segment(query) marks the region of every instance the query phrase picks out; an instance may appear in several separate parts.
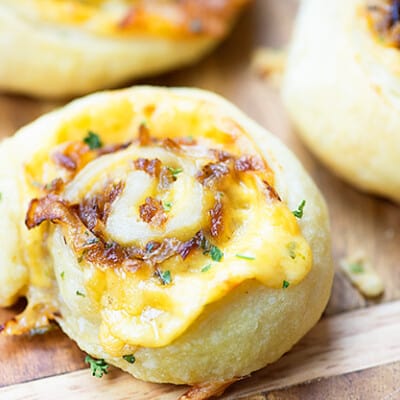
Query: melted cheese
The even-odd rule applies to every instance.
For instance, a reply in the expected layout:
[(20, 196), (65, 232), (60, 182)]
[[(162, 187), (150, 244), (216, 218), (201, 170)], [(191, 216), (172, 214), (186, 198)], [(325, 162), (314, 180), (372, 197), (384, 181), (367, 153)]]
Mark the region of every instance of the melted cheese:
[[(246, 280), (257, 280), (269, 288), (287, 290), (302, 281), (312, 267), (312, 254), (295, 218), (285, 203), (268, 197), (263, 180), (274, 184), (273, 173), (266, 164), (263, 171), (235, 172), (224, 177), (218, 187), (218, 195), (223, 205), (223, 229), (220, 235), (209, 240), (223, 252), (222, 260), (216, 261), (199, 249), (192, 252), (185, 260), (178, 254), (157, 265), (162, 272), (170, 271), (171, 283), (165, 285), (151, 268), (141, 268), (136, 271), (98, 266), (79, 259), (70, 246), (69, 237), (65, 227), (46, 224), (24, 233), (26, 264), (29, 268), (31, 286), (45, 286), (56, 277), (63, 301), (72, 309), (79, 309), (80, 316), (99, 323), (100, 343), (108, 353), (114, 356), (123, 356), (126, 346), (160, 347), (167, 345), (184, 333), (202, 312), (207, 304), (217, 301)], [(67, 141), (84, 139), (89, 129), (97, 132), (105, 144), (134, 140), (144, 117), (152, 138), (171, 138), (191, 137), (197, 144), (182, 147), (182, 151), (171, 150), (160, 145), (141, 146), (136, 142), (124, 150), (89, 161), (70, 181), (60, 196), (73, 204), (102, 190), (108, 182), (124, 182), (124, 189), (113, 205), (103, 233), (107, 238), (125, 246), (130, 245), (144, 246), (148, 241), (172, 237), (186, 242), (200, 229), (208, 229), (210, 218), (209, 212), (215, 201), (215, 190), (199, 183), (197, 173), (212, 159), (207, 149), (225, 150), (237, 157), (247, 155), (264, 158), (251, 138), (241, 127), (227, 117), (218, 115), (209, 104), (169, 95), (155, 100), (144, 96), (142, 103), (110, 102), (107, 107), (99, 104), (96, 114), (91, 106), (71, 115), (50, 136), (41, 138), (40, 143), (24, 166), (25, 180), (22, 192), (24, 206), (33, 197), (39, 197), (42, 192), (32, 182), (43, 184), (58, 176), (68, 175), (52, 161), (52, 154)], [(181, 168), (181, 172), (167, 190), (161, 191), (157, 184), (157, 179), (132, 167), (132, 161), (140, 157), (160, 159), (163, 165)], [(142, 221), (138, 214), (138, 208), (147, 195), (172, 203), (166, 224), (160, 227), (152, 227)], [(288, 289), (282, 289), (284, 280), (291, 284)], [(101, 113), (105, 107), (107, 118)], [(75, 295), (83, 292), (85, 297)]]

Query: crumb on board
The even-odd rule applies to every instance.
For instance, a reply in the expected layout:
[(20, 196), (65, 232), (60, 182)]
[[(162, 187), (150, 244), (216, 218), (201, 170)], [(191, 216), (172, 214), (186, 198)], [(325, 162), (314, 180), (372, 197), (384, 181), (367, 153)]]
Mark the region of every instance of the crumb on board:
[(360, 292), (360, 293), (366, 297), (371, 298), (379, 296), (384, 292), (384, 286), (381, 278), (362, 253), (358, 253), (340, 261), (340, 265), (342, 270), (350, 281)]
[(252, 67), (261, 77), (265, 79), (270, 83), (277, 87), (280, 86), (285, 67), (287, 54), (286, 50), (282, 49), (275, 49), (267, 47), (265, 48), (260, 48), (255, 50), (253, 54), (252, 61)]

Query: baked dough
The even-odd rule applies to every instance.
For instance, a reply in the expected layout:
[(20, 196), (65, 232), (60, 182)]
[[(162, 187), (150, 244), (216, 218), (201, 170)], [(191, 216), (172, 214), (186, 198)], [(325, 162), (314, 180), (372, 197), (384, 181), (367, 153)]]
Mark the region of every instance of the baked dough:
[[(199, 385), (235, 380), (276, 360), (293, 346), (319, 319), (329, 297), (333, 276), (327, 211), (323, 198), (298, 161), (277, 139), (220, 97), (198, 89), (168, 89), (149, 87), (138, 87), (125, 90), (96, 94), (79, 100), (37, 120), (0, 145), (0, 190), (3, 194), (0, 211), (6, 223), (0, 232), (1, 253), (0, 298), (5, 306), (19, 295), (28, 295), (29, 303), (25, 316), (7, 324), (4, 331), (11, 334), (34, 328), (43, 329), (47, 319), (55, 318), (63, 330), (85, 351), (147, 381)], [(134, 354), (136, 361), (132, 365), (122, 357)], [(20, 265), (24, 272), (15, 276), (15, 265)], [(37, 323), (29, 316), (33, 309)]]
[(119, 85), (131, 79), (152, 75), (195, 62), (214, 47), (228, 33), (239, 13), (249, 0), (231, 0), (213, 1), (184, 0), (178, 2), (174, 0), (5, 0), (0, 2), (0, 89), (36, 96), (56, 98), (73, 96)]
[[(316, 0), (307, 0), (302, 3), (293, 35), (283, 88), (283, 96), (288, 110), (299, 133), (311, 150), (336, 173), (360, 189), (400, 201), (400, 175), (397, 167), (400, 160), (400, 121), (399, 117), (400, 97), (400, 49), (393, 40), (393, 32), (389, 25), (379, 27), (379, 20), (376, 7), (386, 9), (386, 16), (393, 12), (394, 1), (339, 0), (326, 2)], [(392, 28), (400, 24), (392, 22)]]

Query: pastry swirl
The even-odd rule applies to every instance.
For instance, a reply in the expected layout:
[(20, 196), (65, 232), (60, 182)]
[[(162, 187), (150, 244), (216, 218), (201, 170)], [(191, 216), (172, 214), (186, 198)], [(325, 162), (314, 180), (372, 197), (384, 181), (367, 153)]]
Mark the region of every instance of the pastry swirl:
[[(23, 175), (16, 189), (21, 198), (21, 210), (19, 232), (22, 237), (24, 263), (28, 275), (9, 302), (19, 294), (39, 293), (32, 304), (40, 304), (46, 317), (56, 319), (64, 331), (89, 353), (121, 367), (139, 378), (153, 381), (194, 384), (235, 379), (273, 361), (294, 344), (318, 319), (328, 298), (332, 277), (325, 206), (314, 186), (290, 153), (236, 109), (217, 97), (194, 89), (163, 89), (140, 87), (118, 92), (93, 95), (39, 120), (1, 145), (1, 154), (28, 140), (31, 145), (19, 156), (14, 173)], [(299, 220), (292, 212), (304, 198), (310, 211)], [(277, 330), (286, 315), (291, 314), (290, 333), (282, 336)], [(259, 349), (249, 349), (249, 337), (262, 341)], [(13, 323), (6, 326), (5, 332), (12, 333), (24, 328)], [(136, 362), (130, 365), (123, 357), (135, 353)], [(21, 249), (16, 242), (10, 241), (16, 258)], [(284, 181), (294, 173), (291, 184)], [(239, 353), (241, 362), (232, 363)]]
[(400, 158), (400, 140), (397, 113), (400, 105), (399, 98), (400, 72), (398, 67), (400, 58), (398, 43), (399, 22), (398, 17), (399, 5), (397, 1), (338, 0), (327, 5), (315, 0), (308, 0), (301, 6), (289, 54), (283, 89), (283, 96), (290, 115), (301, 136), (312, 151), (337, 174), (360, 189), (400, 201), (400, 177), (395, 168)]
[(152, 75), (195, 62), (214, 47), (228, 34), (239, 14), (250, 0), (199, 1), (195, 0), (94, 0), (90, 1), (68, 0), (3, 0), (0, 5), (0, 55), (0, 89), (49, 98), (69, 97), (122, 84), (128, 80)]

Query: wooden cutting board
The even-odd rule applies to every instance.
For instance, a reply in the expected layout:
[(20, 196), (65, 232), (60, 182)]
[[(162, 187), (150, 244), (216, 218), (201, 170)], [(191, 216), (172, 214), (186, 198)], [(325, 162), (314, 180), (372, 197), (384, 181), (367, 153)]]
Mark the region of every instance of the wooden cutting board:
[[(243, 16), (233, 33), (213, 54), (196, 66), (141, 83), (174, 86), (195, 86), (217, 92), (235, 103), (259, 123), (278, 135), (297, 155), (314, 178), (327, 199), (331, 214), (334, 259), (337, 267), (340, 259), (361, 250), (373, 264), (385, 282), (385, 294), (375, 301), (367, 301), (352, 287), (337, 268), (331, 300), (322, 321), (290, 352), (277, 363), (256, 373), (250, 378), (234, 385), (226, 393), (224, 398), (279, 399), (400, 399), (400, 307), (400, 207), (381, 199), (359, 193), (335, 177), (315, 160), (296, 138), (281, 104), (278, 90), (257, 76), (250, 64), (254, 50), (260, 46), (284, 47), (289, 37), (297, 6), (296, 0), (258, 0)], [(53, 399), (57, 396), (70, 399), (98, 399), (175, 399), (186, 388), (143, 383), (114, 369), (100, 380), (91, 377), (83, 361), (85, 355), (58, 329), (46, 335), (29, 338), (0, 338), (0, 399)], [(0, 137), (8, 136), (21, 126), (62, 103), (41, 102), (16, 96), (0, 95)], [(22, 307), (22, 303), (12, 309), (0, 310), (0, 323), (11, 317)]]

